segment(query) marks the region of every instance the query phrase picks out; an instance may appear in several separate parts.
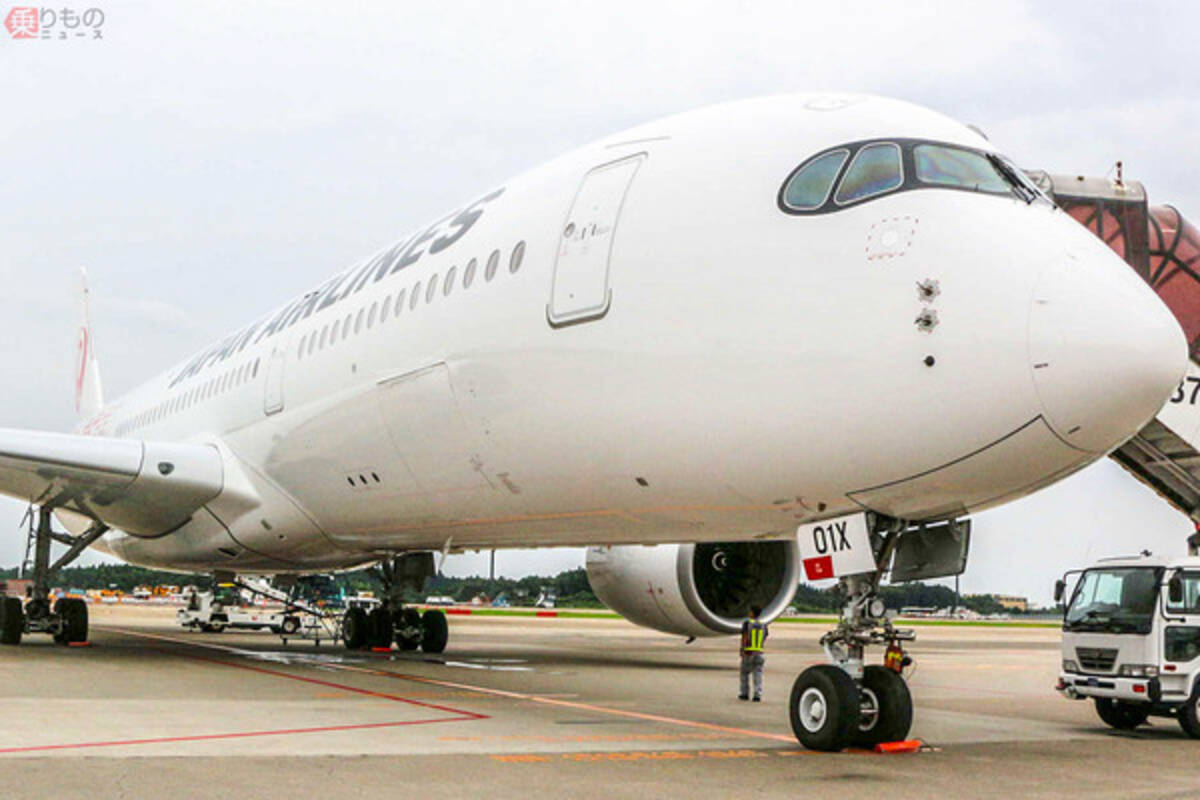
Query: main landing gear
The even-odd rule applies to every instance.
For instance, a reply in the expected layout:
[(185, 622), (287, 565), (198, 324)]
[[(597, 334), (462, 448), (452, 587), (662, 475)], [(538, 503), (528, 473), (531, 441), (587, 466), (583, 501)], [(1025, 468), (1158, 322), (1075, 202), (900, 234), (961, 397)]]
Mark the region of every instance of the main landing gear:
[[(107, 531), (109, 527), (98, 522), (78, 537), (53, 531), (51, 525), (52, 506), (43, 506), (36, 509), (36, 526), (30, 530), (24, 574), (32, 578), (28, 599), (23, 605), (20, 597), (0, 596), (0, 644), (17, 645), (25, 633), (49, 633), (57, 643), (69, 645), (86, 642), (88, 638), (88, 611), (86, 603), (81, 598), (61, 597), (50, 603), (50, 583), (61, 569), (74, 561), (78, 555)], [(67, 545), (67, 551), (52, 564), (50, 560), (52, 541)], [(31, 564), (28, 551), (34, 553)]]
[[(823, 751), (838, 751), (850, 746), (871, 748), (880, 743), (906, 739), (911, 726), (913, 709), (911, 694), (900, 671), (912, 661), (904, 654), (902, 643), (916, 638), (913, 631), (894, 628), (886, 614), (884, 603), (876, 594), (883, 569), (890, 557), (902, 527), (898, 524), (874, 539), (877, 568), (874, 572), (848, 576), (840, 580), (847, 599), (836, 629), (824, 635), (820, 640), (831, 663), (808, 667), (794, 682), (789, 701), (790, 722), (796, 737), (806, 748)], [(867, 645), (885, 645), (884, 664), (864, 666), (864, 655)]]
[(418, 591), (423, 588), (426, 578), (434, 574), (432, 553), (410, 553), (383, 560), (378, 567), (377, 576), (384, 587), (384, 599), (381, 605), (369, 611), (361, 607), (348, 608), (342, 620), (342, 636), (345, 646), (350, 649), (390, 649), (393, 641), (401, 651), (412, 651), (418, 648), (427, 653), (442, 653), (447, 646), (449, 633), (446, 615), (442, 610), (430, 609), (422, 613), (416, 608), (403, 604), (404, 590), (412, 588)]

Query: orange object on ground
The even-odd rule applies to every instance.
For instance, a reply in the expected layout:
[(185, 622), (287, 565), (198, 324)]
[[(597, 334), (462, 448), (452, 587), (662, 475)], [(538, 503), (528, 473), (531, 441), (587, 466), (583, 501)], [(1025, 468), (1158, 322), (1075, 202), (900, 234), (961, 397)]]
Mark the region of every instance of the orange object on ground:
[(919, 751), (923, 744), (922, 740), (906, 740), (894, 742), (886, 742), (878, 744), (874, 748), (876, 753), (883, 754), (906, 753)]

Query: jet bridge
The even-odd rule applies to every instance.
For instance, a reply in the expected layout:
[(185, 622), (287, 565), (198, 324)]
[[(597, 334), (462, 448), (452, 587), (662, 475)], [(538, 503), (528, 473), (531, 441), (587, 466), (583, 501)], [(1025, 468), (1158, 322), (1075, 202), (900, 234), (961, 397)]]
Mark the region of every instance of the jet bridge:
[(1031, 177), (1055, 200), (1056, 204), (1103, 240), (1151, 285), (1178, 319), (1188, 340), (1190, 360), (1186, 377), (1155, 419), (1109, 456), (1171, 504), (1200, 524), (1200, 232), (1171, 205), (1150, 206), (1142, 184), (1123, 180), (1118, 163), (1116, 179), (1030, 173)]

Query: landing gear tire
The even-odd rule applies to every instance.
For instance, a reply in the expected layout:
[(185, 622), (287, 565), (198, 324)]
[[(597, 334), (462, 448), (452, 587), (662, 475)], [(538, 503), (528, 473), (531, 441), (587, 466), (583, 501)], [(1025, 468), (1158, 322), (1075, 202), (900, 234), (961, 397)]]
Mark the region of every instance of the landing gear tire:
[(1198, 684), (1186, 704), (1179, 709), (1178, 716), (1179, 723), (1184, 732), (1191, 738), (1200, 740), (1200, 684)]
[(367, 615), (364, 609), (357, 607), (352, 607), (345, 612), (342, 623), (342, 637), (345, 648), (353, 650), (361, 649), (367, 645), (369, 629)]
[(421, 618), (421, 626), (422, 630), (421, 647), (425, 653), (442, 653), (446, 648), (448, 641), (448, 622), (444, 612), (430, 609), (426, 611)]
[(16, 645), (20, 644), (25, 622), (23, 609), (20, 599), (16, 597), (0, 597), (0, 644), (9, 645)]
[(407, 607), (400, 612), (399, 618), (400, 622), (396, 634), (396, 642), (399, 648), (404, 651), (414, 651), (422, 644), (423, 632), (421, 613), (415, 608)]
[(390, 649), (393, 637), (392, 614), (387, 608), (379, 607), (370, 611), (367, 617), (368, 637), (370, 648)]
[(88, 634), (88, 609), (83, 600), (78, 598), (61, 598), (55, 602), (54, 612), (59, 618), (61, 623), (58, 631), (54, 636), (55, 641), (60, 644), (72, 644), (86, 642)]
[(1097, 714), (1107, 725), (1118, 730), (1132, 730), (1145, 722), (1149, 715), (1149, 706), (1118, 701), (1114, 701), (1110, 698), (1096, 697), (1094, 701)]
[(858, 726), (852, 742), (857, 746), (870, 749), (883, 742), (901, 741), (907, 738), (912, 722), (913, 707), (911, 694), (903, 677), (893, 670), (886, 667), (874, 665), (866, 667), (859, 687), (860, 713)]
[(860, 707), (857, 686), (847, 673), (838, 666), (823, 664), (810, 667), (799, 675), (792, 688), (789, 703), (789, 713), (792, 729), (798, 740), (809, 749), (831, 752), (842, 750), (853, 741), (860, 724)]

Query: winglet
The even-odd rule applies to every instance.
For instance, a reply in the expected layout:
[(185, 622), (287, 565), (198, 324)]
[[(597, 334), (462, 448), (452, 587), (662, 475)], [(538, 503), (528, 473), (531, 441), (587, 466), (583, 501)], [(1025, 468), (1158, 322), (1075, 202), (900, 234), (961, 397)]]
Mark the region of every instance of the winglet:
[(89, 293), (86, 270), (81, 267), (83, 317), (78, 336), (76, 358), (75, 404), (78, 415), (83, 419), (89, 419), (99, 411), (103, 404), (102, 390), (98, 365), (95, 353), (95, 343), (91, 325)]

